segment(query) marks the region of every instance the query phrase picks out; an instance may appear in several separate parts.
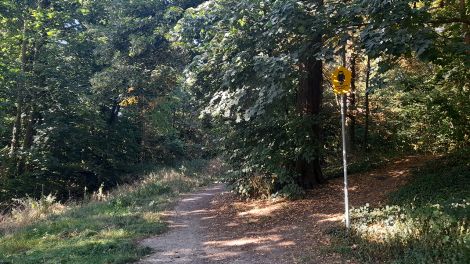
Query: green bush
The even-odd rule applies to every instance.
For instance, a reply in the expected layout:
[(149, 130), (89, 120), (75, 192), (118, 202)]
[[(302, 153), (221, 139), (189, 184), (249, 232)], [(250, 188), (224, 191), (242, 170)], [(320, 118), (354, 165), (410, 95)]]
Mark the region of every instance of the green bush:
[(470, 214), (470, 201), (463, 200), (459, 203), (442, 204), (429, 204), (419, 207), (411, 206), (390, 206), (374, 209), (367, 206), (356, 209), (351, 212), (352, 218), (352, 242), (358, 243), (361, 254), (374, 261), (388, 261), (393, 260), (399, 263), (468, 263), (470, 259), (470, 222), (467, 221)]
[(342, 252), (348, 252), (365, 262), (375, 263), (380, 262), (405, 263), (470, 263), (470, 224), (469, 220), (470, 212), (470, 159), (468, 159), (469, 150), (462, 150), (428, 163), (424, 166), (413, 171), (413, 177), (408, 184), (390, 195), (390, 205), (378, 208), (373, 208), (366, 206), (351, 210), (352, 224), (349, 236), (344, 236), (339, 243)]

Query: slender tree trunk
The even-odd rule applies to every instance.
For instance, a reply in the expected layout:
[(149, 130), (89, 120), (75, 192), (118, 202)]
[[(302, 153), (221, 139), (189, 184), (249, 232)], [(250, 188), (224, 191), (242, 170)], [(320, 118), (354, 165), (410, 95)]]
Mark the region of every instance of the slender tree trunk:
[(108, 121), (108, 125), (112, 125), (117, 120), (120, 109), (120, 104), (119, 99), (115, 99), (112, 106)]
[(147, 143), (146, 139), (147, 135), (146, 126), (145, 109), (144, 102), (144, 96), (142, 95), (139, 100), (139, 110), (141, 118), (140, 123), (141, 121), (141, 150), (140, 161), (142, 165), (146, 160), (147, 156)]
[(368, 56), (367, 60), (366, 73), (366, 78), (365, 83), (366, 87), (364, 88), (366, 89), (365, 94), (365, 120), (364, 139), (364, 146), (363, 144), (364, 149), (368, 149), (368, 144), (369, 124), (369, 117), (370, 113), (369, 98), (370, 77), (371, 68), (370, 65), (370, 59)]
[[(342, 59), (342, 66), (347, 68), (347, 44), (345, 42), (342, 48), (341, 61)], [(345, 126), (346, 126), (344, 133), (346, 134), (346, 149), (349, 150), (350, 148), (349, 132), (348, 127), (349, 123), (347, 119), (346, 122)], [(348, 114), (348, 109), (347, 100), (344, 102), (345, 106), (345, 114), (346, 118), (348, 117), (347, 112)], [(342, 102), (343, 104), (343, 96), (339, 95), (338, 97), (337, 95), (337, 100), (341, 106)]]
[[(26, 91), (29, 77), (27, 73), (34, 75), (35, 71), (35, 62), (38, 51), (43, 44), (46, 37), (46, 32), (44, 27), (42, 30), (42, 35), (44, 39), (40, 39), (33, 45), (31, 50), (28, 51), (28, 20), (23, 20), (21, 51), (20, 59), (21, 61), (21, 69), (20, 78), (17, 83), (17, 96), (15, 121), (13, 127), (12, 137), (10, 151), (10, 156), (15, 157), (16, 167), (16, 174), (19, 175), (23, 174), (25, 170), (26, 158), (24, 154), (15, 156), (15, 155), (22, 142), (21, 149), (24, 152), (32, 148), (35, 124), (37, 120), (37, 113), (34, 107), (34, 95), (31, 99)], [(51, 4), (49, 0), (38, 0), (35, 7), (39, 10), (47, 7)]]
[(29, 113), (25, 119), (25, 126), (24, 124), (25, 130), (25, 134), (22, 147), (23, 150), (28, 150), (32, 147), (34, 134), (34, 127), (37, 121), (37, 114), (34, 108), (32, 108), (29, 112)]
[[(462, 33), (464, 41), (466, 44), (470, 44), (470, 34), (469, 25), (466, 23), (462, 23)], [(460, 15), (462, 19), (466, 19), (467, 18), (467, 14), (466, 1), (464, 0), (460, 0), (459, 3)]]
[(23, 91), (25, 88), (25, 78), (27, 59), (27, 38), (26, 34), (27, 28), (27, 21), (24, 20), (23, 23), (22, 37), (21, 52), (21, 74), (20, 78), (17, 82), (17, 96), (15, 105), (16, 107), (15, 121), (13, 125), (12, 134), (11, 144), (9, 153), (10, 157), (13, 157), (18, 149), (20, 144), (20, 139), (22, 130), (21, 121), (23, 110), (24, 99), (23, 98)]
[[(34, 128), (36, 121), (36, 114), (34, 108), (32, 108), (28, 111), (28, 114), (24, 117), (23, 122), (23, 126), (25, 130), (24, 133), (23, 143), (21, 148), (22, 152), (24, 152), (31, 149), (33, 142), (34, 132)], [(26, 164), (26, 157), (24, 156), (20, 156), (17, 163), (17, 171), (18, 175), (20, 175), (27, 171)]]
[(351, 84), (351, 91), (348, 97), (348, 103), (349, 109), (348, 113), (349, 121), (349, 127), (348, 125), (349, 135), (350, 149), (353, 150), (355, 149), (355, 141), (356, 119), (356, 80), (357, 76), (356, 65), (356, 57), (357, 56), (353, 55), (350, 60), (350, 66), (352, 75)]
[(21, 132), (21, 120), (23, 104), (22, 96), (20, 91), (18, 91), (17, 98), (17, 102), (15, 103), (16, 109), (15, 121), (13, 125), (12, 134), (11, 144), (9, 153), (10, 157), (13, 157), (18, 149), (19, 145), (20, 138)]

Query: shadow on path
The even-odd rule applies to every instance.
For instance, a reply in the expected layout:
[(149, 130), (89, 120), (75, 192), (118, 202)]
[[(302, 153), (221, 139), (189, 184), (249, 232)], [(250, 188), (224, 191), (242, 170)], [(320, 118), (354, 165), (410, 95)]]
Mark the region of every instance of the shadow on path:
[[(224, 185), (219, 184), (193, 194), (184, 195), (179, 203), (169, 217), (170, 229), (167, 233), (161, 236), (145, 240), (142, 244), (153, 249), (155, 253), (139, 263), (236, 263), (277, 264), (304, 263), (354, 263), (354, 260), (347, 259), (327, 249), (331, 246), (331, 238), (327, 231), (342, 224), (343, 214), (343, 186), (342, 179), (335, 179), (309, 192), (306, 198), (294, 201), (278, 200), (242, 201), (237, 197), (225, 191)], [(386, 167), (360, 174), (350, 175), (350, 197), (352, 206), (361, 206), (368, 203), (374, 206), (382, 204), (389, 193), (406, 183), (413, 168), (421, 166), (428, 158), (409, 157), (389, 162)]]

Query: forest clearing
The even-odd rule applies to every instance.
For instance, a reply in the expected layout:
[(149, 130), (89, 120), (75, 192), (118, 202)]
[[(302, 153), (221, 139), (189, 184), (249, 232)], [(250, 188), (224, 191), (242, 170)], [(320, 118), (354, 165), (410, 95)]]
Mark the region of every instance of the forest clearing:
[(470, 0), (151, 0), (1, 0), (0, 5), (0, 263), (292, 263), (470, 263), (470, 25)]

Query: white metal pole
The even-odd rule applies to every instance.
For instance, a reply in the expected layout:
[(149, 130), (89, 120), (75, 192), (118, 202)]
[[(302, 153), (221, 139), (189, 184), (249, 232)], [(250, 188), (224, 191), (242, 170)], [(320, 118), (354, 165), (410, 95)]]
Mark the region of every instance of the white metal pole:
[(345, 217), (345, 222), (347, 230), (349, 230), (350, 226), (349, 208), (348, 189), (347, 165), (346, 133), (346, 129), (345, 125), (346, 121), (346, 94), (342, 94), (341, 113), (342, 132), (343, 152), (343, 158), (344, 180), (344, 195)]

